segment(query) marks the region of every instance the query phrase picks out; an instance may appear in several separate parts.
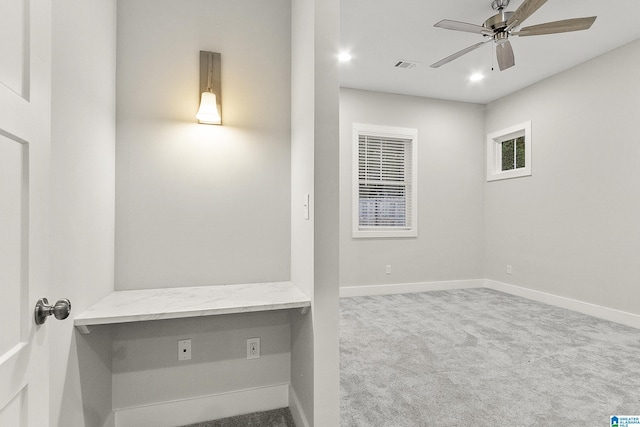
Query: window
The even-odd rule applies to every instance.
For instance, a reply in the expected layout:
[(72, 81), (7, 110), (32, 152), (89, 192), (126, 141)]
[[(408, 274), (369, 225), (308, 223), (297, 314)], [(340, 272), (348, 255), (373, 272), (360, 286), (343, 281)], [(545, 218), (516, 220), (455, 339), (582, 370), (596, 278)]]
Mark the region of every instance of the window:
[(526, 163), (525, 160), (525, 136), (521, 136), (516, 138), (510, 139), (502, 142), (501, 153), (501, 171), (504, 171), (524, 168)]
[(531, 122), (527, 122), (522, 124), (487, 135), (487, 180), (490, 181), (531, 175)]
[(353, 237), (417, 237), (417, 129), (397, 128), (358, 124), (353, 124)]

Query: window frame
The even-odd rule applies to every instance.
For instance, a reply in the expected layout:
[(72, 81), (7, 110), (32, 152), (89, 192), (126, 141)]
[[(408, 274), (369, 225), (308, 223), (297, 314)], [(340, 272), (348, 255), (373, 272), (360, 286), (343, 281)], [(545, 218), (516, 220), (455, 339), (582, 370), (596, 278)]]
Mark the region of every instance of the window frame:
[[(532, 176), (532, 158), (531, 154), (532, 150), (531, 125), (531, 120), (517, 125), (488, 134), (486, 142), (487, 153), (487, 181), (493, 181), (528, 176)], [(502, 143), (522, 136), (525, 138), (525, 167), (502, 171)]]
[[(393, 127), (358, 123), (353, 123), (352, 130), (352, 238), (404, 238), (417, 237), (418, 233), (418, 131), (414, 128)], [(361, 135), (383, 138), (403, 139), (410, 141), (411, 159), (410, 188), (406, 196), (411, 198), (411, 206), (407, 216), (411, 225), (402, 229), (395, 227), (371, 227), (361, 228), (359, 216), (360, 210), (359, 167), (359, 139)]]

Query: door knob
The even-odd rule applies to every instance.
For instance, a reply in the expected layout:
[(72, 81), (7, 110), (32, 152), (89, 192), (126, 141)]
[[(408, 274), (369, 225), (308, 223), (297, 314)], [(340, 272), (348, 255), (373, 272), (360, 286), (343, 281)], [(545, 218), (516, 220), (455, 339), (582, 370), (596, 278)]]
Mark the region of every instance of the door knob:
[(49, 305), (47, 298), (40, 298), (35, 307), (35, 320), (36, 324), (42, 324), (46, 322), (47, 317), (53, 314), (55, 318), (60, 320), (65, 319), (68, 317), (71, 310), (71, 304), (69, 300), (65, 298), (58, 300), (53, 306)]

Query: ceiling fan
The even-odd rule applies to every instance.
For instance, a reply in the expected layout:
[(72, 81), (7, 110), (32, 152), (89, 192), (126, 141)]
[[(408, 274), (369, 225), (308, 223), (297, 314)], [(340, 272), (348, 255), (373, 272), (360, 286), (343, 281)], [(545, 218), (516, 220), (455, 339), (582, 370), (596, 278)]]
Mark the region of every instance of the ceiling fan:
[(477, 25), (469, 23), (450, 20), (442, 20), (433, 26), (451, 30), (475, 33), (484, 36), (486, 40), (473, 45), (451, 55), (431, 65), (432, 68), (437, 68), (454, 60), (478, 48), (488, 42), (494, 41), (496, 45), (496, 52), (497, 60), (500, 70), (505, 70), (515, 65), (514, 53), (508, 37), (512, 36), (532, 36), (577, 31), (589, 29), (595, 21), (596, 16), (589, 17), (568, 19), (540, 24), (522, 28), (516, 30), (524, 21), (545, 4), (547, 0), (525, 0), (515, 12), (504, 11), (509, 4), (510, 0), (492, 0), (491, 7), (498, 13), (489, 18), (481, 25)]

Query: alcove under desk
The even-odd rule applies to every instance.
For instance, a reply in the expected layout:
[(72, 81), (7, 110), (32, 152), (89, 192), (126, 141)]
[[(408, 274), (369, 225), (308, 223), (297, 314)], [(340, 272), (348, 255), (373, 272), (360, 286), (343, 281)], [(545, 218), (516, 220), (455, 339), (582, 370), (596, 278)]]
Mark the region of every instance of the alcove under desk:
[(242, 313), (260, 312), (287, 309), (301, 309), (303, 314), (307, 312), (311, 304), (310, 298), (291, 282), (266, 282), (260, 283), (190, 287), (165, 288), (138, 290), (114, 291), (79, 315), (74, 318), (74, 325), (82, 334), (89, 334), (91, 326), (105, 325), (167, 319), (176, 319)]

